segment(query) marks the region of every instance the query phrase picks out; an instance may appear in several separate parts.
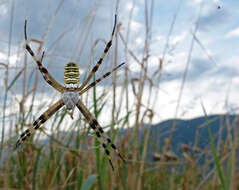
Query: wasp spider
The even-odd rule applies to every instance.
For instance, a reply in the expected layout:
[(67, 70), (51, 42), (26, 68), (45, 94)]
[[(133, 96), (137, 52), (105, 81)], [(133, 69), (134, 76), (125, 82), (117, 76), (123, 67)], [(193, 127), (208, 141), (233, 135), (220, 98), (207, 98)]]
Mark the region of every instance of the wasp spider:
[(16, 146), (17, 148), (24, 141), (36, 130), (44, 123), (58, 110), (64, 106), (66, 106), (66, 108), (72, 116), (75, 105), (84, 116), (88, 122), (90, 126), (94, 131), (104, 149), (107, 156), (112, 169), (114, 169), (111, 159), (110, 152), (107, 147), (108, 143), (125, 163), (125, 161), (121, 155), (116, 147), (108, 136), (104, 132), (102, 128), (97, 121), (78, 97), (95, 85), (115, 71), (125, 63), (119, 65), (111, 71), (106, 73), (100, 78), (96, 80), (87, 86), (86, 86), (95, 73), (98, 69), (102, 62), (105, 56), (109, 50), (112, 44), (112, 40), (114, 35), (117, 21), (117, 15), (115, 15), (115, 20), (113, 29), (110, 40), (107, 44), (99, 60), (90, 73), (87, 78), (80, 87), (78, 86), (79, 82), (79, 69), (77, 64), (72, 62), (68, 63), (65, 67), (64, 74), (64, 80), (65, 86), (63, 86), (56, 81), (42, 64), (42, 59), (44, 55), (44, 51), (40, 60), (36, 57), (30, 46), (27, 38), (26, 29), (27, 21), (25, 20), (24, 30), (25, 40), (25, 47), (35, 61), (45, 81), (55, 89), (61, 93), (62, 93), (62, 98), (59, 100), (41, 115), (38, 119), (34, 121), (33, 126), (26, 130), (22, 133), (17, 141)]

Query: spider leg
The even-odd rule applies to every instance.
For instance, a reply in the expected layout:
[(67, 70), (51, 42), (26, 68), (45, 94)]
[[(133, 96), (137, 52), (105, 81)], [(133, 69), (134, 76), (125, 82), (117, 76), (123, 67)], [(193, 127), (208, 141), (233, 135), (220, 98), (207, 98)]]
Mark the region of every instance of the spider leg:
[(58, 91), (62, 93), (64, 92), (65, 88), (65, 87), (60, 84), (53, 78), (45, 67), (43, 67), (42, 62), (42, 60), (44, 55), (44, 51), (40, 61), (39, 59), (38, 59), (31, 48), (29, 44), (29, 42), (27, 38), (27, 34), (26, 30), (27, 20), (25, 20), (24, 30), (25, 40), (25, 47), (26, 49), (30, 54), (33, 58), (36, 63), (37, 63), (38, 67), (38, 68), (40, 71), (45, 81), (54, 88)]
[(66, 111), (67, 113), (71, 118), (73, 121), (74, 117), (73, 117), (75, 106), (70, 112), (67, 108)]
[(84, 116), (87, 120), (90, 126), (95, 132), (101, 144), (104, 149), (107, 156), (109, 160), (109, 162), (113, 170), (115, 170), (114, 169), (110, 155), (110, 151), (107, 149), (107, 145), (104, 142), (103, 136), (105, 139), (111, 146), (121, 159), (125, 162), (124, 158), (121, 155), (116, 147), (112, 142), (110, 138), (105, 134), (102, 128), (99, 124), (97, 120), (95, 119), (82, 102), (81, 100), (78, 100), (78, 103), (76, 105), (80, 111)]
[(84, 82), (80, 87), (79, 90), (82, 90), (87, 84), (93, 76), (96, 71), (97, 71), (103, 60), (105, 56), (108, 52), (112, 44), (112, 42), (116, 26), (117, 20), (117, 15), (115, 15), (115, 20), (113, 29), (110, 40), (107, 44), (104, 50), (104, 51), (101, 56), (97, 63), (93, 68), (87, 78)]
[[(125, 64), (125, 63), (126, 62), (122, 63), (109, 72), (106, 73), (101, 77), (90, 84), (85, 88), (81, 91), (80, 92), (79, 94), (81, 95), (87, 91), (91, 88), (93, 87), (98, 83), (107, 77), (112, 73), (118, 69), (120, 67)], [(79, 91), (79, 88), (76, 90)]]
[(33, 126), (28, 129), (25, 130), (20, 136), (16, 143), (16, 148), (18, 148), (23, 142), (24, 141), (32, 134), (41, 126), (41, 124), (45, 123), (55, 112), (61, 108), (64, 104), (62, 99), (61, 99), (57, 102), (41, 115), (38, 119), (34, 121)]

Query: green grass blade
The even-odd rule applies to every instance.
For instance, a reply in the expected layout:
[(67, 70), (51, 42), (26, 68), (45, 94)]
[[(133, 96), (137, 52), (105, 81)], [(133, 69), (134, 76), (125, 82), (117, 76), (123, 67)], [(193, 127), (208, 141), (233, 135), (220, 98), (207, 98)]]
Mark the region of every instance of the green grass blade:
[(78, 175), (77, 179), (78, 177), (77, 182), (77, 189), (81, 189), (83, 178), (83, 169), (80, 169), (80, 173), (79, 171)]
[(14, 176), (15, 178), (14, 166), (17, 164), (14, 156), (12, 155), (11, 154), (10, 161), (10, 177), (9, 181), (10, 183), (10, 187), (13, 188), (15, 187)]
[(94, 184), (97, 177), (97, 175), (92, 175), (88, 177), (85, 182), (82, 186), (81, 190), (89, 190), (93, 185)]
[[(96, 148), (95, 150), (96, 158), (97, 170), (99, 175), (98, 176), (99, 189), (101, 190), (103, 186), (102, 185), (102, 178), (100, 174), (101, 174), (101, 164), (100, 149), (100, 144), (96, 136), (95, 137), (95, 144), (94, 144)], [(96, 120), (98, 116), (97, 105), (97, 101), (96, 90), (96, 86), (94, 86), (93, 89), (93, 101), (94, 113)], [(95, 74), (94, 76), (94, 81), (95, 79)]]
[[(97, 101), (96, 90), (96, 86), (94, 86), (93, 89), (93, 96), (94, 110), (94, 114), (97, 120), (98, 115), (97, 106)], [(94, 76), (94, 81), (95, 79), (95, 74)]]
[(40, 148), (37, 153), (37, 155), (34, 163), (33, 170), (33, 178), (32, 189), (34, 190), (36, 187), (37, 175), (37, 171), (39, 164), (39, 160), (41, 153), (42, 148)]
[(226, 190), (225, 181), (221, 167), (219, 156), (218, 157), (217, 152), (215, 144), (213, 137), (212, 131), (211, 130), (211, 126), (210, 126), (208, 118), (204, 105), (201, 103), (204, 113), (206, 121), (207, 127), (208, 125), (209, 138), (210, 140), (213, 153), (213, 156), (215, 161), (216, 167), (220, 181), (221, 181), (222, 188)]
[(20, 70), (20, 71), (14, 78), (10, 84), (7, 88), (7, 90), (11, 89), (11, 88), (20, 76), (24, 70), (24, 68)]
[(232, 169), (232, 159), (233, 155), (231, 152), (230, 154), (227, 165), (226, 176), (226, 183), (225, 181), (226, 185), (225, 184), (226, 188), (227, 189), (229, 190), (230, 188), (231, 175)]

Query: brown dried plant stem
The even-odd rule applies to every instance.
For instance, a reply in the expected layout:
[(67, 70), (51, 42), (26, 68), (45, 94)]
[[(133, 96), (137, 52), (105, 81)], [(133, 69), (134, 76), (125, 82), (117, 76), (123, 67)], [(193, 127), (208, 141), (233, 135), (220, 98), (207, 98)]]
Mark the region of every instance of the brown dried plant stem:
[[(117, 83), (116, 76), (116, 72), (114, 72), (113, 75), (113, 100), (112, 109), (112, 113), (111, 117), (112, 117), (111, 121), (113, 129), (114, 129), (115, 123), (116, 117), (115, 119), (116, 107), (116, 94), (117, 96), (116, 91), (117, 84), (116, 81)], [(117, 65), (118, 53), (118, 36), (117, 34), (119, 29), (119, 25), (116, 26), (115, 41), (114, 55), (114, 59), (113, 64), (114, 62), (114, 67), (118, 66)]]
[(10, 57), (11, 53), (12, 37), (13, 25), (15, 6), (15, 1), (12, 1), (11, 6), (11, 14), (10, 21), (9, 32), (8, 45), (8, 49), (7, 62), (8, 62), (5, 68), (4, 81), (4, 88), (5, 86), (4, 95), (3, 103), (2, 120), (2, 128), (1, 139), (0, 156), (0, 161), (2, 157), (2, 152), (4, 144), (5, 126), (6, 109), (7, 105), (8, 93), (8, 77), (9, 73)]
[[(151, 6), (149, 11), (148, 4), (149, 1), (145, 0), (144, 4), (145, 6), (145, 27), (146, 31), (145, 36), (145, 69), (146, 71), (144, 72), (142, 84), (144, 86), (147, 79), (147, 72), (148, 62), (150, 47), (150, 43), (152, 35), (152, 24), (153, 16), (154, 0), (151, 1)], [(144, 171), (144, 165), (146, 157), (147, 150), (149, 137), (151, 125), (152, 124), (153, 114), (150, 108), (145, 111), (146, 114), (149, 110), (149, 122), (146, 130), (146, 134), (143, 151), (142, 160), (141, 159), (142, 162), (139, 169), (139, 176), (137, 184), (137, 189), (140, 190), (142, 189), (142, 183), (143, 179), (142, 179)], [(144, 126), (145, 119), (144, 121), (144, 113), (140, 124)], [(151, 93), (150, 94), (148, 98), (148, 105), (146, 105), (147, 107), (149, 106)], [(141, 93), (143, 93), (143, 89), (142, 87)], [(142, 97), (142, 94), (139, 95)], [(143, 70), (144, 69), (140, 70), (143, 71)]]

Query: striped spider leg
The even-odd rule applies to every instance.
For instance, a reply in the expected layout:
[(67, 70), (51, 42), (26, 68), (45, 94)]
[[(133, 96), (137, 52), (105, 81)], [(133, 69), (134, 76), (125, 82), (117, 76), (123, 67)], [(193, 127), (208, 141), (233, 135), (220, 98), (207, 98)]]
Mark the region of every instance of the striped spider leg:
[(110, 164), (112, 168), (113, 171), (114, 169), (114, 167), (111, 159), (110, 152), (107, 148), (107, 144), (105, 144), (104, 140), (106, 140), (114, 150), (121, 159), (121, 160), (125, 162), (124, 158), (121, 155), (116, 147), (112, 142), (110, 138), (104, 133), (103, 129), (99, 124), (98, 122), (92, 115), (88, 110), (80, 99), (79, 99), (76, 105), (77, 107), (87, 120), (91, 128), (95, 131), (96, 135), (98, 138), (101, 144), (104, 149), (107, 156)]
[(28, 129), (27, 129), (22, 133), (17, 141), (16, 146), (17, 149), (22, 143), (24, 141), (31, 135), (44, 123), (58, 110), (63, 106), (64, 106), (64, 103), (62, 99), (61, 99), (58, 101), (53, 105), (46, 111), (36, 120), (34, 121), (33, 126), (32, 126)]
[(33, 58), (34, 60), (37, 64), (38, 68), (40, 71), (45, 81), (54, 88), (58, 91), (62, 93), (64, 92), (65, 88), (65, 87), (58, 83), (50, 74), (44, 66), (43, 68), (42, 61), (43, 60), (39, 60), (34, 53), (29, 44), (29, 42), (27, 38), (27, 34), (26, 30), (27, 20), (25, 20), (24, 29), (25, 43), (25, 47), (27, 51), (28, 51)]
[(115, 19), (113, 29), (110, 40), (106, 45), (106, 46), (103, 53), (102, 54), (96, 65), (94, 66), (87, 78), (84, 82), (77, 90), (79, 91), (83, 89), (88, 83), (98, 69), (101, 64), (102, 63), (105, 56), (108, 52), (112, 44), (112, 41), (114, 36), (117, 20), (117, 16), (115, 13)]
[(124, 62), (122, 63), (116, 67), (112, 70), (106, 73), (101, 77), (96, 80), (90, 84), (78, 93), (80, 94), (78, 95), (81, 95), (87, 91), (91, 88), (98, 84), (98, 83), (109, 76), (123, 65), (126, 63)]
[[(106, 140), (108, 145), (109, 143), (110, 145), (121, 159), (125, 162), (124, 158), (121, 155), (116, 147), (112, 142), (110, 138), (105, 134), (102, 128), (99, 124), (97, 120), (95, 119), (82, 102), (80, 99), (76, 105), (80, 111), (84, 116), (87, 120), (91, 128), (95, 131), (96, 135), (105, 151), (106, 154), (108, 158), (110, 164), (113, 170), (114, 170), (110, 155), (110, 151), (107, 149), (107, 145), (104, 142), (104, 140)], [(81, 95), (97, 84), (104, 79), (108, 77), (112, 73), (118, 69), (123, 65), (126, 64), (123, 62), (112, 70), (106, 73), (101, 77), (96, 80), (79, 92), (79, 95)], [(103, 135), (104, 139), (102, 137)]]
[[(76, 105), (80, 111), (84, 116), (87, 120), (91, 128), (95, 131), (96, 135), (105, 151), (106, 154), (108, 158), (110, 164), (113, 170), (114, 170), (110, 155), (110, 151), (107, 148), (107, 146), (104, 141), (105, 139), (107, 142), (107, 144), (111, 144), (110, 145), (121, 159), (125, 162), (124, 158), (121, 155), (116, 147), (112, 142), (110, 138), (105, 134), (102, 128), (99, 124), (98, 122), (92, 115), (85, 106), (81, 100), (80, 99)], [(104, 79), (108, 77), (112, 73), (118, 69), (123, 65), (125, 64), (124, 62), (122, 63), (109, 72), (105, 73), (104, 75), (93, 82), (79, 92), (79, 95), (81, 95), (97, 84)]]

